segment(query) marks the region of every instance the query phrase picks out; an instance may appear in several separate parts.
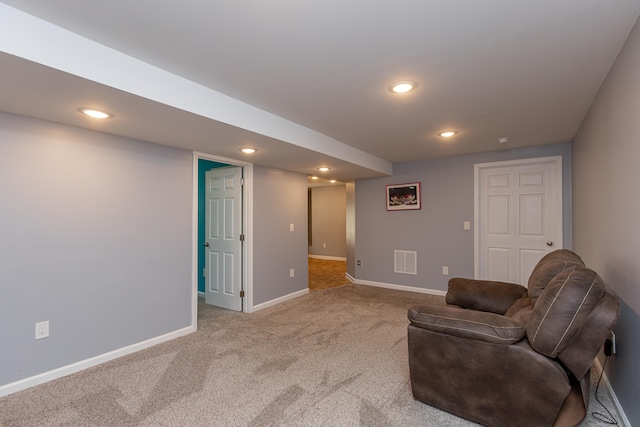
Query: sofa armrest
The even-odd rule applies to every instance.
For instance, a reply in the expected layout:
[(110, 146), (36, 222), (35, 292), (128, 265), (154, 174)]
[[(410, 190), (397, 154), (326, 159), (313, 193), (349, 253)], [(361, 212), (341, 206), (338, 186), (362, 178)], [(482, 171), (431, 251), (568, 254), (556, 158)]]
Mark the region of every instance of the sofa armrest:
[(459, 306), (463, 308), (488, 312), (499, 314), (504, 314), (513, 303), (527, 293), (527, 289), (523, 286), (511, 283), (483, 280), (478, 280), (462, 278), (451, 278), (448, 283), (448, 290), (446, 296), (446, 300), (447, 304)]
[(503, 316), (497, 314), (479, 311), (465, 310), (454, 307), (429, 305), (411, 307), (408, 312), (408, 317), (412, 325), (416, 327), (453, 336), (492, 343), (503, 344), (512, 344), (521, 340), (525, 334), (525, 325)]

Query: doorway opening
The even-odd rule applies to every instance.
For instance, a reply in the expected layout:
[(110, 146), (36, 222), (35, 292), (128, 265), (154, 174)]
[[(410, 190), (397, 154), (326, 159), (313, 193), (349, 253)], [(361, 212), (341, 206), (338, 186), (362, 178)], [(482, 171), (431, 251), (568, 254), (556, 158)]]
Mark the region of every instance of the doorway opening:
[(346, 285), (351, 283), (346, 276), (347, 271), (346, 266), (346, 260), (332, 259), (325, 259), (309, 256), (308, 263), (308, 278), (309, 282), (308, 286), (310, 291), (314, 291), (324, 289)]
[(346, 260), (346, 185), (342, 184), (322, 185), (310, 185), (308, 192), (308, 241), (309, 245), (308, 256), (308, 287), (310, 291), (340, 286), (351, 283), (346, 276), (347, 271)]
[(211, 243), (207, 238), (206, 228), (207, 220), (206, 203), (207, 172), (233, 168), (241, 170), (242, 186), (238, 209), (234, 209), (231, 218), (240, 228), (242, 234), (233, 238), (243, 239), (238, 256), (239, 265), (234, 280), (240, 280), (242, 294), (237, 296), (242, 299), (241, 312), (253, 312), (253, 285), (251, 272), (252, 254), (251, 231), (250, 227), (252, 215), (252, 191), (253, 169), (252, 164), (198, 152), (193, 153), (193, 263), (193, 297), (192, 302), (193, 324), (197, 325), (197, 315), (198, 297), (205, 297), (207, 289), (208, 276), (212, 271), (212, 269), (207, 270), (206, 265), (210, 251)]

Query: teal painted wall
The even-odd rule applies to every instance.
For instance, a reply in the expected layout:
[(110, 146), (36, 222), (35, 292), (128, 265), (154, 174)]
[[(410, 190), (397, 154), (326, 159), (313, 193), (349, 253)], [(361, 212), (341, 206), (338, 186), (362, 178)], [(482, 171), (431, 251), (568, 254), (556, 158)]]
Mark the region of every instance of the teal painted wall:
[(205, 267), (205, 252), (204, 248), (205, 234), (205, 195), (206, 189), (205, 176), (207, 171), (221, 167), (229, 166), (228, 164), (220, 163), (203, 159), (198, 159), (198, 292), (205, 292), (205, 278), (203, 274), (203, 270)]

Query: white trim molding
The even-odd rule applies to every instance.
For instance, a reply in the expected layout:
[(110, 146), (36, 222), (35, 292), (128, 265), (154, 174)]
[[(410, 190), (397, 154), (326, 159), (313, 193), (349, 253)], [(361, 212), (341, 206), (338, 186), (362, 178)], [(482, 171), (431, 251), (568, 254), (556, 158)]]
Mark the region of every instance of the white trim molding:
[(391, 284), (379, 282), (364, 280), (355, 279), (351, 276), (347, 274), (347, 278), (355, 284), (389, 289), (396, 290), (419, 293), (434, 295), (439, 296), (446, 296), (446, 291), (430, 289), (423, 288), (403, 285)]
[(197, 331), (196, 326), (190, 326), (185, 328), (137, 343), (115, 350), (87, 359), (65, 366), (8, 384), (0, 387), (0, 397), (4, 396), (66, 376), (121, 357), (134, 353), (153, 346)]
[(253, 311), (261, 310), (284, 302), (290, 300), (303, 296), (309, 293), (309, 288), (294, 292), (290, 294), (282, 296), (278, 298), (253, 306)]
[(323, 255), (319, 255), (309, 254), (308, 256), (309, 258), (325, 260), (344, 261), (346, 261), (346, 257), (327, 256)]

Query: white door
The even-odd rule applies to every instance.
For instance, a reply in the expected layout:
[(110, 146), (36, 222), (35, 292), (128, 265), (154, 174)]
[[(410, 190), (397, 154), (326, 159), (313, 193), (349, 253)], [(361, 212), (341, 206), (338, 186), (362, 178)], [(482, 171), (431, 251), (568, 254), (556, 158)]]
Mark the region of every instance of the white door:
[(237, 311), (242, 311), (242, 240), (242, 167), (225, 167), (211, 170), (206, 173), (205, 240), (206, 253), (205, 260), (205, 303)]
[(562, 247), (562, 160), (560, 156), (481, 164), (476, 165), (475, 183), (476, 211), (475, 217), (476, 243), (476, 263), (475, 270), (477, 278), (517, 283), (526, 286), (531, 272), (542, 256), (551, 251)]

